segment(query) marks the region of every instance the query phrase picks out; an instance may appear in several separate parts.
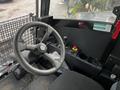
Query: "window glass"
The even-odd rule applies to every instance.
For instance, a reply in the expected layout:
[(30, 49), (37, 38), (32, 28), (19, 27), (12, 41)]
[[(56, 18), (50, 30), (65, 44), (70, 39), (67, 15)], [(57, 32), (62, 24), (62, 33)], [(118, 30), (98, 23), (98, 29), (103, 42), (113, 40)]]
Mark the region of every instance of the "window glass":
[(22, 16), (26, 15), (30, 13), (34, 13), (35, 11), (35, 0), (0, 0), (0, 21), (8, 20), (9, 19)]
[(53, 18), (71, 19), (76, 19), (87, 20), (91, 20), (100, 21), (109, 22), (113, 23), (114, 22), (116, 17), (115, 16), (112, 12), (113, 8), (114, 7), (120, 5), (120, 1), (118, 0), (49, 0), (51, 1), (50, 6), (50, 10), (49, 14), (53, 16), (55, 17)]

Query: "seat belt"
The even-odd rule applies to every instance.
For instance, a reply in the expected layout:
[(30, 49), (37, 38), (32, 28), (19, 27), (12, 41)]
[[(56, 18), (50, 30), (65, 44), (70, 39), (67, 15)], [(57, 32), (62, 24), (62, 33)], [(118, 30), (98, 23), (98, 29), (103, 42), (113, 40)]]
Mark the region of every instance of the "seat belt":
[(120, 35), (120, 20), (118, 20), (115, 26), (115, 31), (112, 36), (112, 40), (117, 40), (119, 35)]
[(115, 46), (118, 40), (119, 37), (120, 39), (120, 20), (117, 20), (115, 25), (114, 26), (114, 32), (112, 36), (112, 39), (109, 43), (106, 49), (104, 54), (103, 55), (102, 60), (101, 58), (101, 63), (103, 63), (103, 65), (106, 61), (106, 60), (111, 52)]

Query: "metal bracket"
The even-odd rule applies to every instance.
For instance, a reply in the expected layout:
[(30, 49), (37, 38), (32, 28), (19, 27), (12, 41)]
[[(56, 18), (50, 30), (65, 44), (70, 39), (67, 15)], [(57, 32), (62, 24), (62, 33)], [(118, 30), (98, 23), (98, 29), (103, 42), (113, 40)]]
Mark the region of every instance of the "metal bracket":
[(114, 7), (113, 12), (117, 17), (117, 20), (120, 20), (120, 6), (116, 6), (118, 7)]

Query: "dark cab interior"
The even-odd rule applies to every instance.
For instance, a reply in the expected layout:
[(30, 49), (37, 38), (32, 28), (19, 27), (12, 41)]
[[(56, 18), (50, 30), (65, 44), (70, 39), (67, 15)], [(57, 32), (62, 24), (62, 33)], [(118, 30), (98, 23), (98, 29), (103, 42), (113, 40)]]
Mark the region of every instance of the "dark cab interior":
[[(32, 27), (32, 26), (36, 26), (33, 33), (36, 37), (40, 39), (43, 35), (45, 31), (41, 31), (45, 29), (44, 25), (50, 27), (56, 34), (57, 32), (56, 37), (58, 37), (59, 42), (64, 42), (65, 48), (61, 50), (57, 47), (49, 47), (47, 48), (51, 51), (63, 51), (60, 53), (64, 55), (64, 49), (65, 49), (64, 62), (65, 66), (63, 65), (58, 69), (50, 72), (51, 75), (51, 73), (57, 77), (56, 79), (52, 81), (50, 85), (48, 85), (48, 90), (120, 90), (120, 54), (119, 56), (120, 50), (120, 26), (119, 28), (120, 22), (120, 7), (115, 7), (113, 11), (113, 13), (117, 16), (116, 20), (114, 24), (105, 22), (95, 21), (78, 20), (66, 19), (54, 19), (54, 16), (49, 16), (49, 10), (50, 0), (41, 0), (41, 17), (39, 18), (38, 12), (40, 12), (39, 8), (38, 10), (38, 4), (36, 1), (36, 8), (37, 6), (36, 13), (37, 11), (36, 16), (33, 16), (33, 22), (22, 27), (17, 33), (14, 40), (14, 50), (16, 54), (15, 54), (18, 60), (19, 58), (20, 64), (19, 69), (24, 72), (19, 73), (21, 74), (20, 75), (24, 76), (24, 73), (28, 73), (29, 71), (34, 73), (38, 73), (36, 69), (36, 71), (31, 69), (25, 63), (23, 59), (20, 55), (17, 47), (17, 40), (26, 28), (28, 29)], [(47, 61), (40, 57), (35, 57), (39, 55), (38, 54), (39, 50), (35, 52), (35, 50), (32, 50), (32, 51), (28, 56), (28, 58), (32, 60), (34, 63), (34, 61), (41, 66), (43, 66), (39, 68), (42, 69), (43, 74), (40, 75), (50, 76), (48, 75), (46, 70), (52, 67), (51, 66)], [(109, 24), (112, 25), (111, 31), (109, 32), (97, 31), (93, 29), (95, 23), (105, 24)], [(34, 90), (47, 90), (43, 88), (39, 88), (39, 82), (38, 82), (30, 84), (31, 85), (27, 87), (35, 87)], [(54, 36), (50, 35), (48, 36), (50, 36), (48, 41), (46, 40), (44, 41), (56, 44), (56, 40)], [(34, 44), (39, 44), (44, 46), (43, 43), (39, 42), (39, 40), (34, 40)], [(15, 71), (14, 70), (14, 74), (17, 78), (22, 79), (20, 78), (19, 78), (19, 74), (17, 75)], [(46, 51), (41, 49), (40, 52), (45, 53)], [(42, 26), (42, 28), (38, 29), (37, 25)], [(33, 88), (25, 89), (23, 90), (33, 90)], [(29, 46), (31, 50), (32, 49), (35, 47)], [(37, 53), (37, 55), (33, 55)], [(58, 71), (61, 70), (61, 72)], [(35, 48), (36, 50), (36, 45)], [(25, 71), (27, 70), (28, 72)], [(36, 85), (38, 86), (33, 86)]]
[[(76, 72), (81, 73), (95, 80), (101, 84), (105, 89), (106, 90), (108, 89), (109, 90), (113, 83), (114, 83), (117, 81), (119, 81), (119, 70), (120, 66), (119, 61), (119, 54), (120, 50), (119, 45), (120, 47), (120, 43), (119, 34), (116, 40), (113, 40), (112, 38), (115, 31), (115, 25), (118, 20), (119, 20), (119, 16), (118, 12), (115, 12), (115, 10), (120, 8), (118, 7), (114, 8), (113, 13), (118, 16), (117, 17), (116, 21), (113, 25), (112, 23), (112, 28), (111, 32), (107, 32), (97, 31), (93, 30), (94, 23), (97, 23), (93, 21), (74, 20), (64, 19), (54, 19), (54, 17), (50, 16), (44, 17), (42, 19), (38, 19), (39, 22), (39, 20), (41, 21), (49, 24), (57, 30), (63, 39), (66, 47), (66, 50), (65, 61), (71, 70)], [(78, 48), (79, 48), (80, 53), (72, 53), (71, 50), (74, 45)], [(112, 76), (116, 75), (116, 78), (114, 79), (113, 80)], [(98, 22), (101, 23), (106, 23), (104, 22)], [(44, 13), (45, 15), (46, 16), (46, 13)], [(44, 1), (43, 4), (44, 6)], [(44, 8), (43, 11), (45, 10)], [(99, 89), (94, 89), (97, 90)], [(102, 90), (101, 88), (100, 90)], [(46, 8), (47, 10), (47, 7)]]

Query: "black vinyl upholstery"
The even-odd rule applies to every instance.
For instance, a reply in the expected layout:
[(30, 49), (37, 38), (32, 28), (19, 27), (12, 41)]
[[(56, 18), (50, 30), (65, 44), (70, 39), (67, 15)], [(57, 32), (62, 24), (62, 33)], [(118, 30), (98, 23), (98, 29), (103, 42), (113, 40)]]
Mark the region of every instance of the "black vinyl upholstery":
[(65, 72), (61, 75), (50, 85), (49, 90), (104, 90), (102, 86), (93, 80), (85, 76), (75, 72), (71, 71), (67, 71)]
[(117, 86), (116, 90), (120, 90), (120, 80), (117, 84)]
[(115, 83), (114, 83), (111, 88), (110, 90), (120, 90), (120, 81), (119, 81)]

